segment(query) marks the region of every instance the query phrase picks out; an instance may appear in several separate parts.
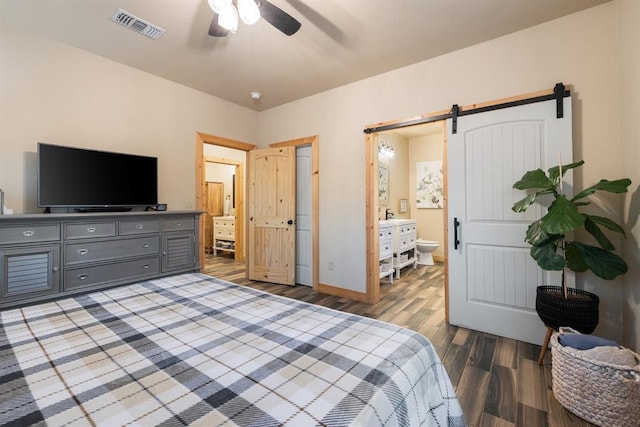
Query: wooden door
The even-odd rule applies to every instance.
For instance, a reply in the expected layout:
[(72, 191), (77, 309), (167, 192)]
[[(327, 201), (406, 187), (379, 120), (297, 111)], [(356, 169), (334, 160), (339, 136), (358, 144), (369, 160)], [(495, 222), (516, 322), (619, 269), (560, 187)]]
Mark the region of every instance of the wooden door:
[[(564, 99), (564, 118), (556, 118), (556, 100), (541, 102), (459, 117), (456, 134), (451, 133), (451, 118), (447, 124), (448, 236), (450, 323), (472, 329), (531, 343), (541, 343), (546, 330), (535, 312), (536, 286), (559, 284), (559, 274), (542, 271), (529, 254), (530, 247), (524, 240), (528, 224), (545, 214), (546, 208), (540, 204), (524, 213), (513, 213), (511, 206), (523, 197), (523, 193), (511, 187), (526, 171), (538, 168), (545, 170), (558, 164), (560, 156), (563, 163), (572, 163), (571, 97)], [(571, 186), (571, 173), (564, 180)]]
[(295, 147), (283, 147), (249, 151), (249, 166), (248, 243), (248, 257), (247, 262), (248, 278), (253, 280), (291, 285), (295, 285), (296, 252), (295, 248), (296, 228), (295, 224), (296, 190), (295, 182), (296, 172), (296, 156)]
[(206, 211), (205, 216), (205, 250), (213, 250), (213, 222), (212, 217), (217, 216), (223, 216), (224, 190), (224, 186), (222, 182), (206, 182), (205, 207)]

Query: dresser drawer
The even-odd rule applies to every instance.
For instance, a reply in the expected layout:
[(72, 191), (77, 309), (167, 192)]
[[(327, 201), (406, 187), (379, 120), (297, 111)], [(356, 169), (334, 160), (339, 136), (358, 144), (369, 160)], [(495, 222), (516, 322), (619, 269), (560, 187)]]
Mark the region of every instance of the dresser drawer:
[(70, 265), (89, 262), (108, 260), (138, 256), (155, 254), (159, 254), (159, 237), (155, 235), (152, 236), (133, 238), (75, 243), (65, 244), (64, 253), (64, 265)]
[(127, 281), (134, 279), (157, 274), (160, 272), (160, 267), (159, 257), (157, 256), (152, 258), (148, 258), (130, 261), (124, 261), (110, 264), (81, 268), (68, 269), (64, 273), (64, 290), (72, 290), (85, 287), (105, 284), (110, 282)]
[(73, 239), (99, 237), (110, 237), (115, 236), (115, 221), (104, 221), (102, 222), (92, 222), (82, 223), (64, 224), (64, 235), (65, 239)]
[(118, 221), (118, 227), (119, 235), (130, 235), (148, 233), (154, 233), (160, 231), (160, 221), (157, 219), (148, 219), (146, 220), (136, 220)]
[(233, 229), (223, 228), (221, 229), (215, 228), (214, 235), (215, 238), (218, 239), (232, 240), (235, 239), (235, 230)]
[(233, 229), (235, 228), (235, 220), (225, 220), (217, 219), (215, 220), (214, 221), (214, 225), (216, 228), (221, 227)]
[(41, 242), (59, 240), (60, 238), (60, 224), (54, 224), (19, 225), (8, 227), (0, 227), (0, 244)]
[(170, 231), (193, 230), (195, 227), (195, 220), (192, 216), (190, 217), (181, 217), (166, 219), (162, 219), (162, 231)]

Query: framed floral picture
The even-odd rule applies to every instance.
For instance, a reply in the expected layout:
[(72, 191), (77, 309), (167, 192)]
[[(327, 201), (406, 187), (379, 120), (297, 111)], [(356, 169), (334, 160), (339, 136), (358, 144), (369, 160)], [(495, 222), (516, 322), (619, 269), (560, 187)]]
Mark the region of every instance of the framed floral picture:
[(379, 163), (378, 168), (378, 186), (379, 204), (385, 206), (389, 204), (389, 176), (388, 165), (383, 163)]
[(416, 162), (417, 195), (416, 208), (443, 208), (443, 163), (441, 159), (437, 161)]

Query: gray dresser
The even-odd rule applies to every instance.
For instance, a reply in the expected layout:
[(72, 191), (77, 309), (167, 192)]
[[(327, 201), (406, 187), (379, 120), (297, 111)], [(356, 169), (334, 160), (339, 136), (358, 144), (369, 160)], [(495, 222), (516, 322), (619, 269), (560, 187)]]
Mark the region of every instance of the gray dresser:
[(170, 211), (166, 212), (145, 212), (70, 214), (35, 214), (0, 216), (0, 309), (71, 295), (163, 276), (186, 272), (195, 272), (200, 270), (198, 251), (199, 211)]

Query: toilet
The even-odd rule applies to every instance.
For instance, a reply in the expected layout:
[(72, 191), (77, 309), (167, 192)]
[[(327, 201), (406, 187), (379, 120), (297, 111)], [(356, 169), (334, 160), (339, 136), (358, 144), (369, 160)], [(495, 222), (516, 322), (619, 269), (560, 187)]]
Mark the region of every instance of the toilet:
[(432, 252), (436, 250), (439, 246), (438, 242), (434, 241), (421, 239), (416, 239), (416, 246), (418, 257), (417, 264), (422, 265), (434, 265), (434, 261), (433, 259)]

